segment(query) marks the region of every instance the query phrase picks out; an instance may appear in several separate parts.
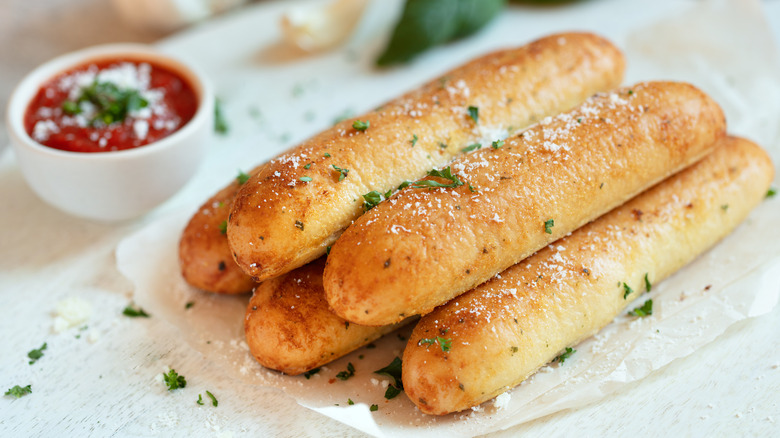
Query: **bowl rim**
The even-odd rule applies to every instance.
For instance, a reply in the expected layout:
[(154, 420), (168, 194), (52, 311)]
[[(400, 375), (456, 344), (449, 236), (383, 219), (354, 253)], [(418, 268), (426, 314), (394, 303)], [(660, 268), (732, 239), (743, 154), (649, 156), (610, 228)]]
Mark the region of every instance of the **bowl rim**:
[[(199, 129), (200, 125), (210, 120), (208, 112), (213, 111), (215, 98), (212, 86), (206, 75), (197, 67), (154, 46), (135, 43), (113, 43), (87, 47), (58, 56), (40, 65), (27, 74), (13, 89), (6, 108), (6, 123), (13, 148), (25, 147), (39, 154), (68, 159), (100, 162), (104, 161), (111, 162), (131, 158), (138, 158), (163, 151), (170, 148)], [(31, 101), (42, 85), (60, 73), (79, 66), (104, 59), (113, 59), (137, 61), (145, 61), (162, 66), (175, 72), (190, 84), (196, 94), (198, 107), (191, 120), (171, 134), (161, 139), (139, 147), (117, 151), (110, 151), (89, 153), (60, 150), (43, 145), (33, 139), (24, 128), (24, 116)]]

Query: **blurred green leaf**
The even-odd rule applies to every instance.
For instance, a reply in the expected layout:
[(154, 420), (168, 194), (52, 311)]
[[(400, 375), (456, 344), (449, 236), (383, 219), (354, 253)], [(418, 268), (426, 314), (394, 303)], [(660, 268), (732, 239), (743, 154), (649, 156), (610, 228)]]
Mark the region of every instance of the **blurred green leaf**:
[(382, 54), (377, 60), (377, 65), (384, 66), (406, 62), (429, 48), (460, 38), (467, 36), (479, 30), (501, 11), (507, 0), (407, 0), (402, 15), (396, 26), (390, 41)]

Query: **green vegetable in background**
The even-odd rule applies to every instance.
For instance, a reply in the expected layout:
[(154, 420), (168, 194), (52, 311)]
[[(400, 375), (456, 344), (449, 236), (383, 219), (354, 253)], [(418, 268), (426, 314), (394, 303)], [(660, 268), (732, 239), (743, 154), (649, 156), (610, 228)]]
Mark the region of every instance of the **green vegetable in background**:
[(389, 44), (377, 60), (377, 65), (385, 66), (408, 61), (425, 50), (440, 44), (470, 35), (480, 29), (502, 10), (507, 0), (407, 0), (401, 18), (395, 28)]

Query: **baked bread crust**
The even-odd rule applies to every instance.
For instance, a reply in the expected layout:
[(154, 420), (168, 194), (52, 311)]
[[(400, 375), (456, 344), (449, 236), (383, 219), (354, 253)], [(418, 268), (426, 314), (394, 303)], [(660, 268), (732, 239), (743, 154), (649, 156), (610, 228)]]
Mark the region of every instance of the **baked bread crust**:
[(323, 278), (328, 301), (336, 313), (349, 321), (366, 325), (385, 325), (414, 314), (421, 314), (474, 287), (554, 241), (622, 203), (671, 174), (695, 162), (709, 152), (725, 134), (725, 117), (716, 103), (693, 85), (673, 82), (649, 82), (591, 97), (580, 107), (544, 121), (507, 140), (500, 148), (485, 147), (455, 160), (449, 167), (464, 184), (454, 188), (406, 188), (355, 221), (332, 247)]
[[(622, 206), (549, 246), (478, 287), (440, 307), (422, 318), (411, 336), (403, 356), (403, 383), (406, 394), (425, 413), (440, 415), (475, 406), (517, 385), (568, 347), (590, 336), (607, 324), (645, 291), (645, 275), (653, 285), (671, 275), (731, 232), (764, 197), (773, 177), (772, 161), (761, 148), (746, 140), (731, 137), (721, 142), (715, 152), (693, 166), (659, 184)], [(422, 339), (445, 337), (452, 342), (446, 353), (437, 345), (420, 344)], [(633, 291), (626, 295), (625, 283)]]
[[(375, 190), (384, 193), (405, 181), (422, 177), (429, 169), (445, 165), (465, 147), (476, 142), (487, 143), (549, 116), (573, 107), (595, 92), (612, 89), (620, 84), (624, 69), (624, 59), (619, 50), (603, 38), (587, 33), (564, 33), (543, 38), (520, 48), (495, 52), (474, 60), (375, 110), (357, 118), (346, 120), (304, 142), (293, 150), (275, 159), (242, 187), (234, 203), (228, 226), (228, 239), (236, 261), (243, 270), (260, 281), (282, 274), (322, 256), (349, 224), (363, 212), (363, 195)], [(365, 122), (367, 129), (361, 130), (352, 127), (355, 121)]]
[(319, 367), (363, 346), (396, 329), (404, 323), (374, 328), (350, 323), (336, 316), (328, 307), (322, 286), (322, 275), (325, 263), (322, 258), (281, 276), (269, 280), (258, 286), (248, 305), (245, 320), (246, 340), (252, 354), (261, 365), (291, 375), (296, 375)]

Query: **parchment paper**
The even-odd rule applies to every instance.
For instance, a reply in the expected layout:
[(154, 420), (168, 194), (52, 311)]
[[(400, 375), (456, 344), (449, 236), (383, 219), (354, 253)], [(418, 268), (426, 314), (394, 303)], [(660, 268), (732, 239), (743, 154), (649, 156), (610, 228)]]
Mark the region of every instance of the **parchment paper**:
[[(735, 322), (769, 312), (776, 306), (780, 292), (780, 226), (780, 198), (767, 200), (732, 235), (671, 278), (653, 287), (654, 315), (640, 319), (621, 316), (595, 336), (576, 346), (577, 352), (563, 365), (548, 365), (510, 393), (508, 403), (487, 402), (472, 411), (441, 417), (424, 416), (402, 395), (388, 402), (383, 398), (387, 380), (372, 373), (401, 355), (410, 326), (375, 342), (376, 348), (363, 348), (325, 367), (311, 378), (285, 376), (260, 367), (249, 354), (243, 338), (243, 317), (248, 296), (228, 297), (211, 295), (191, 288), (180, 277), (177, 256), (178, 238), (189, 217), (208, 192), (188, 203), (191, 207), (156, 221), (121, 242), (117, 250), (118, 269), (135, 284), (135, 302), (180, 330), (181, 338), (236, 379), (235, 391), (240, 393), (247, 384), (279, 387), (302, 405), (375, 436), (469, 436), (503, 429), (558, 411), (591, 403), (714, 340)], [(757, 1), (718, 0), (685, 4), (685, 10), (611, 37), (625, 50), (629, 64), (627, 83), (648, 79), (673, 79), (690, 81), (712, 95), (726, 110), (731, 132), (749, 137), (769, 149), (776, 163), (780, 153), (780, 72), (777, 55)], [(333, 383), (333, 378), (351, 362), (357, 370), (354, 378)], [(185, 312), (184, 304), (194, 300), (198, 304)], [(380, 406), (377, 412), (368, 411), (371, 403)], [(350, 398), (356, 405), (346, 406)]]

